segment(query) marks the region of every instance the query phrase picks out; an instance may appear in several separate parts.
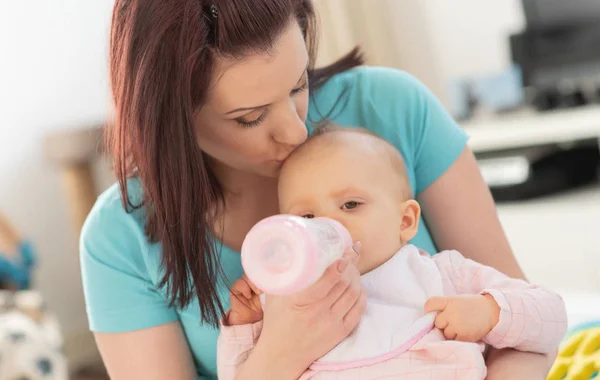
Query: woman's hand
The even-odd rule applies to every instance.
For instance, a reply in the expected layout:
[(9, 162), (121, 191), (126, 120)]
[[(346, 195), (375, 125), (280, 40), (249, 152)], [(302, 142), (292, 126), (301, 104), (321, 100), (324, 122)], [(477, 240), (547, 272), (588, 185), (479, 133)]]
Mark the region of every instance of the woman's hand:
[[(361, 243), (357, 243), (344, 257), (330, 266), (320, 280), (305, 290), (293, 296), (267, 296), (265, 307), (262, 333), (253, 353), (241, 372), (250, 374), (250, 368), (260, 368), (259, 361), (266, 360), (262, 365), (267, 366), (279, 365), (281, 370), (276, 372), (272, 367), (270, 373), (277, 379), (298, 378), (312, 362), (324, 355), (347, 336), (358, 323), (366, 307), (366, 294), (362, 288), (359, 273), (356, 267)], [(273, 362), (274, 357), (282, 358)]]

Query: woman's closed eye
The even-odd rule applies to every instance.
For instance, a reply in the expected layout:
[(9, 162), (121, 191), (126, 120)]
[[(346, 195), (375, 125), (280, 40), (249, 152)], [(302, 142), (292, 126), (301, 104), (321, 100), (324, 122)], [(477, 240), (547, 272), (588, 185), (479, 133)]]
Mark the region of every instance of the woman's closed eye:
[(303, 91), (305, 91), (308, 87), (308, 82), (306, 79), (302, 85), (296, 88), (295, 88), (291, 91), (291, 95), (295, 95)]
[[(265, 119), (269, 109), (265, 109), (260, 115), (253, 120), (248, 120), (244, 117), (234, 119), (237, 123), (246, 128), (250, 128), (255, 127), (261, 124)], [(306, 79), (303, 84), (299, 87), (295, 88), (291, 91), (291, 96), (296, 95), (304, 91), (308, 88), (308, 82)]]
[(257, 126), (264, 121), (266, 116), (267, 116), (267, 111), (265, 111), (259, 115), (256, 119), (249, 121), (242, 117), (240, 118), (235, 119), (242, 127), (249, 128), (255, 127)]
[(265, 111), (261, 114), (255, 119), (251, 121), (248, 121), (243, 118), (238, 118), (234, 120), (242, 126), (248, 128), (256, 127), (257, 126), (264, 121), (267, 112)]

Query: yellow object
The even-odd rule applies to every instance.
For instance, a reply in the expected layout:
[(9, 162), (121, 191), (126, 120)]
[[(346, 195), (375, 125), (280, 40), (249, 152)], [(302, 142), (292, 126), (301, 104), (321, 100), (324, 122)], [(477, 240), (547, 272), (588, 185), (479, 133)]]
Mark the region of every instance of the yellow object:
[(557, 359), (550, 371), (547, 380), (588, 380), (593, 378), (600, 370), (600, 327), (591, 327), (575, 333), (568, 338), (561, 346)]

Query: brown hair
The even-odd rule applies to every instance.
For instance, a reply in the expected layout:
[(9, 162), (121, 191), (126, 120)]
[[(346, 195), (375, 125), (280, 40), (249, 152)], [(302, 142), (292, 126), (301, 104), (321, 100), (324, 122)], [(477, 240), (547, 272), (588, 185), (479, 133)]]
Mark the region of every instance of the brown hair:
[[(321, 69), (314, 69), (316, 41), (315, 18), (312, 0), (230, 0), (224, 1), (182, 0), (116, 0), (113, 12), (110, 45), (110, 71), (116, 119), (106, 135), (111, 150), (124, 206), (128, 212), (143, 206), (146, 213), (146, 234), (151, 242), (160, 242), (162, 246), (162, 264), (164, 271), (160, 287), (165, 287), (170, 305), (182, 308), (189, 304), (194, 296), (198, 298), (202, 320), (215, 326), (223, 311), (217, 292), (217, 281), (221, 272), (213, 229), (216, 217), (212, 211), (223, 199), (221, 188), (207, 166), (196, 139), (193, 114), (203, 105), (216, 56), (240, 58), (256, 52), (268, 52), (285, 27), (295, 18), (303, 31), (311, 59), (309, 70), (310, 88), (316, 90), (335, 74), (362, 64), (362, 59), (357, 48), (332, 65)], [(135, 204), (130, 199), (126, 182), (131, 177), (139, 178), (144, 195), (141, 203)]]

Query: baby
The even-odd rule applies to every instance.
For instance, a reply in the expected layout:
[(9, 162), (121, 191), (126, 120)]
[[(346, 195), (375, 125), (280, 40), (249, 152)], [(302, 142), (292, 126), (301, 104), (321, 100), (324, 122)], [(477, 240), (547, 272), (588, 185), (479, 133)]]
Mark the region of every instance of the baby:
[[(291, 155), (282, 168), (279, 182), (280, 212), (309, 218), (325, 216), (338, 220), (348, 229), (354, 241), (362, 242), (358, 265), (363, 285), (368, 294), (367, 309), (356, 329), (327, 354), (312, 364), (300, 379), (378, 379), (382, 378), (482, 380), (486, 377), (486, 369), (483, 356), (484, 343), (499, 348), (510, 347), (525, 351), (548, 353), (557, 347), (566, 330), (567, 322), (565, 307), (560, 296), (546, 289), (506, 276), (494, 269), (465, 258), (458, 251), (444, 251), (430, 257), (408, 243), (417, 233), (421, 207), (412, 197), (404, 162), (397, 150), (385, 140), (359, 129), (330, 127), (321, 129)], [(232, 308), (223, 321), (218, 350), (219, 379), (232, 379), (252, 348), (252, 340), (262, 325), (255, 308), (260, 307), (257, 293), (247, 291), (252, 285), (243, 277), (232, 286)], [(233, 298), (248, 297), (245, 303)]]

